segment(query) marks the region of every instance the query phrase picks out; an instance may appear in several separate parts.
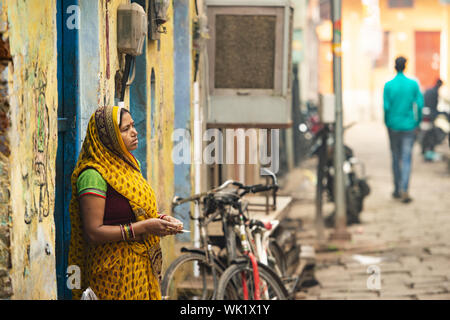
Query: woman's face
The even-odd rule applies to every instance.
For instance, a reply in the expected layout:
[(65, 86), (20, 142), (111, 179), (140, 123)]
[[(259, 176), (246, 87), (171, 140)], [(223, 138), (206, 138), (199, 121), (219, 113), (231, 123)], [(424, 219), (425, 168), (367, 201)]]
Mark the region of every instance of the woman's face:
[(129, 113), (124, 113), (122, 116), (120, 131), (123, 141), (128, 151), (132, 151), (138, 148), (138, 141), (137, 136), (138, 134), (135, 128), (133, 119)]

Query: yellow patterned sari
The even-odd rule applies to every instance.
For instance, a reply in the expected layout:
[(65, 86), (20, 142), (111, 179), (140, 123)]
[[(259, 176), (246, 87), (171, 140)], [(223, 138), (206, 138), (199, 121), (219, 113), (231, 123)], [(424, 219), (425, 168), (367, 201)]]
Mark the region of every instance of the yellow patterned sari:
[(80, 173), (88, 167), (93, 168), (99, 172), (107, 183), (118, 192), (128, 199), (137, 221), (157, 217), (156, 199), (153, 189), (143, 177), (136, 159), (129, 153), (124, 144), (119, 130), (118, 121), (120, 114), (120, 107), (99, 107), (90, 119), (85, 139), (75, 168), (71, 177), (72, 191), (72, 198), (70, 203), (71, 235), (68, 264), (78, 266), (81, 270), (81, 288), (72, 290), (73, 298), (78, 300), (83, 292), (88, 286), (92, 289), (99, 299), (143, 300), (152, 299), (161, 299), (159, 284), (162, 260), (159, 236), (147, 235), (145, 240), (128, 242), (124, 241), (111, 242), (100, 244), (90, 244), (84, 239), (76, 185), (77, 179)]

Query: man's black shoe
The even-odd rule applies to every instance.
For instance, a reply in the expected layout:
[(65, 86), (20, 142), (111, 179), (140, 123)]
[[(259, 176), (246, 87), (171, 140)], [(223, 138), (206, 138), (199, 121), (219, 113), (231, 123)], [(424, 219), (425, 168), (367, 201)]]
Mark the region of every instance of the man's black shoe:
[(407, 192), (402, 192), (401, 197), (401, 202), (406, 204), (407, 203), (413, 202), (412, 201), (413, 199), (409, 196)]

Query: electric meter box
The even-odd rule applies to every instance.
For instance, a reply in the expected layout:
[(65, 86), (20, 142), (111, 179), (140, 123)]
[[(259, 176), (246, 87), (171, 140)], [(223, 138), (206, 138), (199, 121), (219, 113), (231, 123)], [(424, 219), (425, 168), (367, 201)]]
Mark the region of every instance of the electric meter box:
[(320, 121), (323, 123), (335, 123), (335, 95), (333, 94), (321, 94), (320, 97), (320, 101), (318, 110)]
[(142, 54), (144, 42), (147, 35), (148, 26), (147, 19), (147, 15), (144, 9), (138, 3), (132, 3), (130, 4), (123, 4), (118, 7), (117, 14), (117, 46), (118, 52), (135, 56)]
[(293, 23), (293, 6), (290, 0), (205, 0), (207, 7), (207, 14), (210, 39), (207, 43), (209, 71), (208, 79), (210, 104), (208, 110), (208, 127), (222, 128), (226, 127), (277, 128), (288, 128), (292, 126), (291, 102), (292, 88), (292, 45)]

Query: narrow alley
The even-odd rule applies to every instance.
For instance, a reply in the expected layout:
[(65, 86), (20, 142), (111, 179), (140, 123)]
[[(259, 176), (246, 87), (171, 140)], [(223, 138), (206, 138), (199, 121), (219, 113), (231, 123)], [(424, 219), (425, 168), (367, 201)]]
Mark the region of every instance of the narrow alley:
[(313, 245), (316, 249), (316, 275), (319, 285), (297, 294), (298, 299), (450, 299), (450, 249), (448, 245), (450, 238), (450, 199), (448, 195), (450, 188), (450, 179), (447, 162), (450, 153), (446, 140), (438, 149), (444, 156), (444, 161), (431, 163), (423, 161), (418, 144), (415, 145), (411, 183), (411, 195), (414, 200), (410, 205), (401, 203), (391, 197), (392, 191), (391, 163), (387, 133), (385, 128), (381, 123), (368, 122), (357, 124), (346, 132), (345, 141), (354, 151), (355, 155), (365, 163), (371, 189), (371, 194), (366, 198), (361, 216), (362, 223), (346, 228), (351, 234), (351, 241), (338, 243), (328, 241), (328, 237), (332, 229), (326, 229), (326, 244), (321, 246), (316, 242), (314, 195), (315, 159), (307, 160), (285, 179), (283, 192), (294, 197), (294, 203), (287, 217), (302, 219), (303, 231), (299, 233), (299, 243)]
[[(450, 150), (447, 139), (450, 132), (450, 0), (32, 0), (22, 1), (0, 0), (0, 300), (205, 300), (279, 300), (303, 300), (414, 299), (450, 299)], [(417, 142), (414, 149), (410, 186), (406, 184), (407, 170), (396, 170), (397, 195), (409, 204), (394, 199), (391, 154), (385, 123), (392, 131), (395, 158), (410, 158), (414, 130), (422, 130), (425, 161)], [(334, 212), (343, 217), (347, 202), (349, 227), (349, 240), (332, 228), (317, 233), (316, 194), (336, 201), (323, 203), (323, 219), (331, 227)], [(343, 141), (365, 165), (370, 191), (356, 169), (358, 165)], [(320, 152), (320, 167), (316, 157), (307, 155)]]

